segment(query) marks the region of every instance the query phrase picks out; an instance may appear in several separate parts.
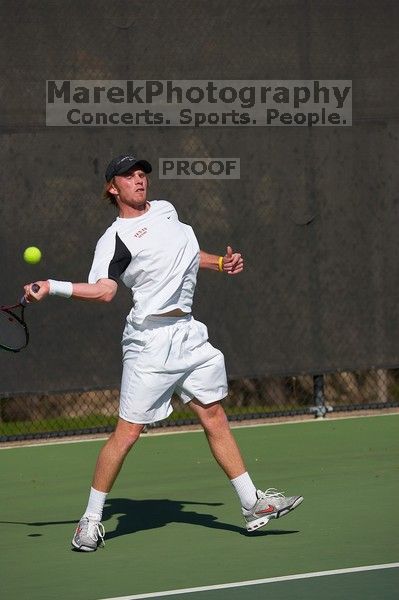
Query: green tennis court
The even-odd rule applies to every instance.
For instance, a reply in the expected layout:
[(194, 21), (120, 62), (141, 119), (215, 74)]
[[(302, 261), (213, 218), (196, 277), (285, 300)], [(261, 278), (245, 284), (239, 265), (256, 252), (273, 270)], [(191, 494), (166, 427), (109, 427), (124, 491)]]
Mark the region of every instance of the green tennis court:
[[(399, 415), (381, 416), (239, 428), (235, 432), (254, 480), (260, 488), (275, 487), (289, 493), (302, 493), (306, 499), (297, 511), (283, 519), (269, 522), (267, 528), (248, 536), (243, 528), (237, 498), (211, 457), (204, 436), (201, 432), (145, 436), (129, 456), (107, 503), (103, 521), (107, 532), (105, 548), (89, 554), (71, 552), (70, 541), (75, 525), (85, 505), (93, 467), (101, 441), (92, 441), (3, 449), (0, 453), (2, 480), (0, 500), (1, 591), (4, 599), (100, 600), (109, 598), (162, 597), (169, 591), (168, 598), (209, 600), (318, 598), (385, 599), (397, 598), (399, 579), (398, 557)], [(376, 570), (354, 571), (350, 569), (383, 564)], [(302, 578), (287, 579), (292, 574)], [(337, 570), (336, 574), (323, 573)]]

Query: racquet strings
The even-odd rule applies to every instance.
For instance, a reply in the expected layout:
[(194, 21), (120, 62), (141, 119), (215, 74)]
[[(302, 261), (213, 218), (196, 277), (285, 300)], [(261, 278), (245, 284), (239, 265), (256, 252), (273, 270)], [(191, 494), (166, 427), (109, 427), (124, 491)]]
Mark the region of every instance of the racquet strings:
[(23, 322), (17, 318), (17, 316), (12, 313), (5, 310), (0, 310), (0, 346), (11, 351), (19, 351), (27, 345), (28, 339), (27, 329)]

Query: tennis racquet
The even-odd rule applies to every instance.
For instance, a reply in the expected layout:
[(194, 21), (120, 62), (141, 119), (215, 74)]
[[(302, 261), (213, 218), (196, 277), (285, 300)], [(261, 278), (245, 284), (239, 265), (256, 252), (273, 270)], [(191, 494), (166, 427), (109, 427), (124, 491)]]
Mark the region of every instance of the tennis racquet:
[[(27, 325), (24, 319), (24, 310), (28, 303), (24, 297), (22, 297), (19, 303), (11, 306), (0, 306), (0, 348), (13, 352), (18, 352), (27, 346), (29, 339), (29, 333)], [(41, 287), (37, 284), (32, 284), (32, 290), (34, 293), (38, 292)]]

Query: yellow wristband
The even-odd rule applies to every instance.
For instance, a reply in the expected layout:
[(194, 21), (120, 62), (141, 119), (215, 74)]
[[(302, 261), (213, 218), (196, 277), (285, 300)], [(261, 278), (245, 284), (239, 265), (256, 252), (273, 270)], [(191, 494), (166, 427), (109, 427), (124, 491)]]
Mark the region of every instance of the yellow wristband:
[(223, 272), (223, 256), (220, 256), (218, 260), (218, 270), (221, 272)]

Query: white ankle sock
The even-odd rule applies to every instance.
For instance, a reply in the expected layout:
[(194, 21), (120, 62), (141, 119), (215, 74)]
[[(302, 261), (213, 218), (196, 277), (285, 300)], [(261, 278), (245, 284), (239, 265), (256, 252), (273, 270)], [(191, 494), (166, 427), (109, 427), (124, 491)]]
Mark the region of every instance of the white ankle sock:
[(248, 510), (253, 507), (257, 500), (256, 489), (247, 471), (241, 475), (231, 480), (231, 482), (235, 490), (239, 497), (241, 504), (244, 509)]
[(99, 491), (91, 487), (88, 504), (85, 512), (83, 516), (88, 517), (93, 519), (97, 519), (101, 521), (104, 504), (106, 499), (107, 493)]

